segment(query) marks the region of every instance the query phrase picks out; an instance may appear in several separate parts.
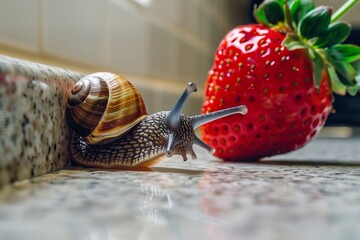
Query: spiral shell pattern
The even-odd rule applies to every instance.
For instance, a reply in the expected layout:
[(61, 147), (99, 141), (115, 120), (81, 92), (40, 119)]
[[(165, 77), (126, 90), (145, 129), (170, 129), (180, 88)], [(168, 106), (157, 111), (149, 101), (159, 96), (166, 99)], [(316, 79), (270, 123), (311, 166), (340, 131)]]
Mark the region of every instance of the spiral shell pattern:
[(104, 144), (112, 141), (125, 133), (147, 116), (146, 108), (140, 93), (128, 80), (121, 76), (110, 73), (102, 72), (86, 76), (77, 82), (73, 87), (69, 96), (67, 110), (68, 120), (73, 129), (81, 136), (83, 137), (85, 142), (89, 144)]

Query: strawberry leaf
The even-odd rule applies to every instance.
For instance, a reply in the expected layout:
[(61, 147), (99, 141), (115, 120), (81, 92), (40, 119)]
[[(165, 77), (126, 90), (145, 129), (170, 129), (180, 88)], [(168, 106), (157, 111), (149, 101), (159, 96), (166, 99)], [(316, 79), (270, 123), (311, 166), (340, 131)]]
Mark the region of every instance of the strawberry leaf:
[(305, 14), (314, 9), (314, 1), (312, 0), (293, 0), (289, 2), (289, 6), (291, 14), (292, 19), (295, 26), (297, 26), (301, 18), (302, 19), (305, 15)]
[(315, 41), (314, 45), (320, 48), (324, 48), (333, 46), (334, 45), (339, 44), (346, 40), (350, 33), (351, 29), (351, 25), (345, 22), (339, 22), (341, 21), (330, 24), (327, 30), (319, 36), (319, 38)]
[(313, 55), (313, 65), (314, 79), (315, 87), (319, 88), (322, 78), (322, 72), (324, 67), (324, 63), (323, 59), (319, 53), (315, 51), (310, 51), (310, 55)]
[(263, 4), (264, 12), (268, 22), (274, 25), (280, 22), (283, 22), (284, 20), (284, 13), (282, 7), (278, 2), (277, 0), (271, 0), (273, 1), (268, 1)]
[(347, 86), (352, 86), (356, 85), (355, 77), (356, 75), (356, 71), (354, 67), (349, 63), (337, 60), (332, 60), (332, 64), (335, 68), (339, 78), (342, 83)]
[[(285, 0), (274, 0), (278, 2), (278, 3), (281, 7), (282, 9), (284, 7), (285, 3), (287, 0), (283, 1)], [(268, 1), (273, 1), (271, 0), (265, 0)]]
[(297, 25), (299, 21), (299, 17), (301, 9), (301, 2), (296, 0), (295, 1), (291, 1), (289, 5), (289, 7), (292, 19), (294, 24)]
[(288, 27), (291, 31), (294, 31), (295, 27), (294, 29), (294, 24), (292, 18), (292, 16), (289, 5), (288, 4), (285, 0), (284, 3), (284, 5), (282, 7), (284, 11), (285, 22), (287, 23)]
[(353, 62), (351, 62), (352, 67), (355, 69), (356, 73), (355, 80), (359, 88), (360, 88), (360, 59), (357, 60)]
[(332, 56), (331, 57), (331, 58), (344, 61), (349, 63), (360, 59), (360, 47), (352, 44), (343, 44), (341, 45), (336, 45), (328, 49), (327, 50), (328, 55)]
[(350, 94), (348, 95), (354, 96), (358, 93), (359, 89), (358, 86), (351, 86), (353, 87), (348, 87), (347, 92)]
[(297, 23), (309, 12), (315, 8), (314, 1), (312, 0), (295, 0), (293, 1), (298, 1), (300, 3), (299, 10), (297, 13)]
[(279, 23), (284, 21), (284, 13), (283, 8), (284, 2), (281, 0), (265, 0), (255, 11), (254, 15), (258, 22), (262, 23), (266, 25), (275, 25)]
[(355, 60), (355, 61), (351, 63), (354, 68), (357, 72), (357, 77), (359, 77), (358, 83), (360, 84), (360, 59), (359, 59)]
[(346, 91), (347, 89), (345, 85), (340, 81), (334, 67), (330, 65), (327, 67), (327, 71), (330, 78), (331, 85), (332, 91), (338, 94), (343, 96), (346, 95)]
[(253, 14), (257, 22), (265, 25), (268, 25), (269, 23), (267, 19), (265, 14), (264, 9), (261, 4), (259, 7), (255, 7), (254, 9), (254, 13)]
[(300, 34), (307, 39), (311, 39), (311, 38), (319, 36), (327, 30), (330, 23), (331, 17), (331, 13), (332, 11), (330, 7), (324, 6), (320, 6), (308, 12), (300, 21), (299, 26), (299, 28)]

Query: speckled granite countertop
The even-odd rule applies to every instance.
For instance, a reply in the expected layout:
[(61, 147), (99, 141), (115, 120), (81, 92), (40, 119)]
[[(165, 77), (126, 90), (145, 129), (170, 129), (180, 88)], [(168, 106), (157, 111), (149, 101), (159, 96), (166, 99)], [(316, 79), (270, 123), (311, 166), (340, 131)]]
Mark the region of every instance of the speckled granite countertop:
[(8, 183), (36, 176), (62, 168), (68, 160), (69, 156), (68, 147), (69, 131), (65, 119), (65, 109), (68, 93), (74, 83), (84, 75), (58, 68), (35, 63), (0, 55), (0, 187)]
[(69, 168), (4, 187), (0, 192), (0, 235), (2, 240), (33, 239), (205, 239), (317, 239), (360, 240), (360, 138), (351, 139), (317, 139), (301, 150), (288, 154), (271, 158), (259, 163), (221, 163), (197, 148), (201, 159), (185, 162), (178, 158), (173, 158), (158, 165), (151, 171), (109, 171), (78, 168)]

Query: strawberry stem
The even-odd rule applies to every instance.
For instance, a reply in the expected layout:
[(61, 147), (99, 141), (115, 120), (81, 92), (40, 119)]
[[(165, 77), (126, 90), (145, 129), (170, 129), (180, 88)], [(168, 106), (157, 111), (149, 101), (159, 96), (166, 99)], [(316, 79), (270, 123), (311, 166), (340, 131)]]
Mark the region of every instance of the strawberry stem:
[(331, 22), (334, 22), (338, 20), (339, 19), (351, 9), (358, 1), (359, 0), (348, 0), (345, 4), (340, 7), (332, 16), (331, 18)]
[(284, 0), (284, 4), (285, 18), (287, 25), (289, 28), (289, 30), (293, 31), (295, 30), (292, 22), (291, 12), (290, 11), (289, 6), (286, 0)]

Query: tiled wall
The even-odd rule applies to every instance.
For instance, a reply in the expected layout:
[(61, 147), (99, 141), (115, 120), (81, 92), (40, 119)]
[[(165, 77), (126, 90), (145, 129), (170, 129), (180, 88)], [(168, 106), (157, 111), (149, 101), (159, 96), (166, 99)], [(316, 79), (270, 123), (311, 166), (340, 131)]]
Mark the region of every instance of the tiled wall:
[(138, 86), (144, 96), (149, 112), (167, 109), (174, 102), (185, 86), (186, 82), (193, 81), (200, 86), (200, 92), (193, 96), (185, 112), (193, 114), (199, 113), (202, 99), (202, 88), (213, 59), (213, 53), (223, 35), (232, 27), (240, 23), (248, 22), (248, 14), (250, 1), (222, 0), (0, 0), (0, 53), (16, 54), (29, 60), (39, 61), (47, 64), (52, 63), (71, 69), (80, 69), (89, 72), (104, 70), (123, 74)]

